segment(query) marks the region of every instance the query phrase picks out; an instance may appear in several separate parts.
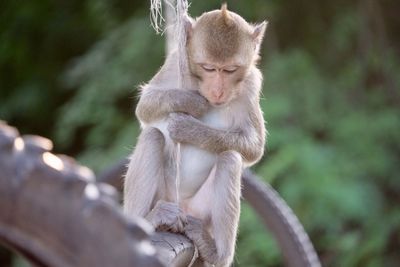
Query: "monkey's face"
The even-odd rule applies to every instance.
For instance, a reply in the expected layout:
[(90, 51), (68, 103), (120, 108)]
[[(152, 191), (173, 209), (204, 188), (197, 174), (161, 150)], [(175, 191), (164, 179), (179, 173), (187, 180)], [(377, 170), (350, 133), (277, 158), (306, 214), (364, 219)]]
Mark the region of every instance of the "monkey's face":
[[(198, 78), (198, 85), (199, 91), (213, 106), (221, 106), (229, 103), (239, 96), (243, 87), (241, 84), (245, 78), (248, 70), (252, 63), (255, 55), (255, 51), (251, 44), (247, 46), (243, 45), (233, 48), (231, 44), (220, 43), (216, 43), (216, 39), (207, 40), (203, 40), (196, 35), (195, 31), (189, 44), (188, 55), (190, 69), (192, 74)], [(228, 50), (230, 53), (225, 54)]]
[(240, 88), (239, 83), (243, 80), (246, 68), (246, 67), (236, 64), (217, 64), (213, 62), (200, 62), (194, 64), (194, 71), (193, 71), (199, 82), (199, 91), (213, 106), (221, 106), (227, 104), (237, 97), (240, 93)]
[(199, 91), (212, 105), (219, 106), (229, 103), (241, 94), (241, 83), (245, 78), (249, 67), (253, 65), (258, 55), (258, 50), (265, 28), (265, 23), (255, 26), (249, 24), (241, 17), (235, 13), (227, 11), (225, 4), (221, 10), (216, 10), (205, 13), (193, 22), (187, 22), (186, 28), (187, 32), (187, 50), (190, 69), (192, 74), (199, 79)]

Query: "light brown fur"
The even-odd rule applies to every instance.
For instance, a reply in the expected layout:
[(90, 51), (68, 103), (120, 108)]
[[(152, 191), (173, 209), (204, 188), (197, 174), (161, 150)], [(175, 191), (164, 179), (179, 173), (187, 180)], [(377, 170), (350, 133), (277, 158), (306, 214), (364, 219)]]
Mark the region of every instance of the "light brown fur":
[(254, 51), (251, 46), (249, 47), (251, 36), (253, 29), (241, 17), (234, 13), (230, 12), (223, 8), (222, 11), (218, 10), (205, 13), (198, 19), (191, 35), (196, 37), (189, 39), (188, 45), (189, 55), (192, 55), (194, 48), (198, 50), (199, 46), (203, 46), (205, 51), (207, 51), (207, 56), (213, 60), (221, 62), (231, 58), (234, 55), (240, 54), (242, 58), (246, 57)]
[[(204, 14), (188, 27), (189, 39), (187, 45), (191, 84), (191, 88), (177, 89), (177, 74), (173, 67), (177, 64), (175, 54), (170, 54), (162, 68), (149, 83), (142, 88), (142, 94), (136, 110), (136, 114), (144, 128), (131, 159), (125, 181), (124, 194), (124, 211), (128, 216), (137, 215), (145, 217), (158, 229), (183, 232), (192, 240), (198, 248), (201, 256), (207, 263), (219, 266), (229, 266), (233, 260), (234, 250), (240, 211), (240, 179), (243, 168), (257, 162), (263, 154), (265, 134), (264, 122), (259, 103), (262, 76), (255, 64), (265, 25), (251, 26), (238, 15), (228, 11), (223, 5), (222, 10), (212, 11)], [(181, 143), (181, 183), (179, 188), (180, 202), (175, 204), (175, 179), (176, 173), (175, 142)]]

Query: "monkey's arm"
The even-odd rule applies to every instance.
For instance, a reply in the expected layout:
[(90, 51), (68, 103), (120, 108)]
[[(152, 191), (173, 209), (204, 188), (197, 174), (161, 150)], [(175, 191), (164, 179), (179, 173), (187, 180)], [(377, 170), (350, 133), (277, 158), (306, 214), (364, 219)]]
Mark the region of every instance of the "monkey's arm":
[(217, 154), (230, 150), (234, 150), (240, 153), (247, 164), (252, 164), (259, 160), (263, 154), (265, 141), (265, 130), (261, 112), (254, 111), (250, 115), (248, 121), (239, 127), (233, 130), (221, 130), (212, 128), (200, 121), (188, 115), (180, 113), (178, 114), (171, 114), (170, 117), (168, 129), (171, 137), (174, 141), (182, 143), (188, 143)]
[(208, 101), (202, 96), (194, 91), (175, 89), (167, 89), (145, 88), (142, 94), (136, 109), (136, 115), (143, 123), (150, 123), (165, 117), (172, 112), (180, 112), (189, 114), (197, 118), (204, 114), (204, 112), (208, 110), (209, 106)]

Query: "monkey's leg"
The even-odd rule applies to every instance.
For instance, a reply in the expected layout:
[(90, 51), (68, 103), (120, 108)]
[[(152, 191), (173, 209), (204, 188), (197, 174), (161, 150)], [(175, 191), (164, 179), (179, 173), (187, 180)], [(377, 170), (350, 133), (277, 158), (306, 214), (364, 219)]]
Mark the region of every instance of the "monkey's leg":
[(215, 166), (207, 180), (196, 194), (191, 202), (194, 205), (201, 205), (201, 200), (209, 199), (211, 204), (209, 205), (211, 221), (211, 226), (212, 238), (204, 227), (204, 222), (196, 218), (188, 216), (188, 223), (185, 229), (185, 233), (196, 244), (203, 259), (208, 262), (217, 266), (228, 266), (233, 260), (237, 229), (239, 221), (240, 211), (241, 181), (242, 157), (235, 151), (226, 151), (219, 155)]
[[(162, 193), (161, 187), (165, 188), (164, 167), (164, 162), (163, 157), (164, 153), (165, 139), (163, 135), (158, 129), (151, 127), (144, 129), (140, 135), (133, 153), (131, 156), (124, 182), (124, 201), (123, 208), (125, 213), (129, 216), (134, 215), (142, 217), (146, 216), (149, 212), (156, 197), (157, 193)], [(163, 198), (161, 194), (158, 198)]]
[(167, 186), (165, 177), (164, 154), (165, 139), (162, 133), (156, 128), (151, 127), (143, 130), (139, 138), (135, 149), (131, 157), (127, 172), (125, 179), (124, 192), (124, 212), (129, 216), (135, 215), (144, 217), (157, 229), (166, 230), (170, 230), (174, 232), (182, 232), (186, 219), (182, 211), (177, 204), (163, 201), (167, 199)]

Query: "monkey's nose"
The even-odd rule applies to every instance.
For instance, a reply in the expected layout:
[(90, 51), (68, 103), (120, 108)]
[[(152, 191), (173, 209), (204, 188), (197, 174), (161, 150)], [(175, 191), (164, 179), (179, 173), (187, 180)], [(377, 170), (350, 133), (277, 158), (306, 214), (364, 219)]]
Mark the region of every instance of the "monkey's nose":
[(221, 90), (217, 90), (219, 91), (214, 91), (214, 92), (213, 94), (216, 100), (221, 100), (223, 96), (224, 92)]

